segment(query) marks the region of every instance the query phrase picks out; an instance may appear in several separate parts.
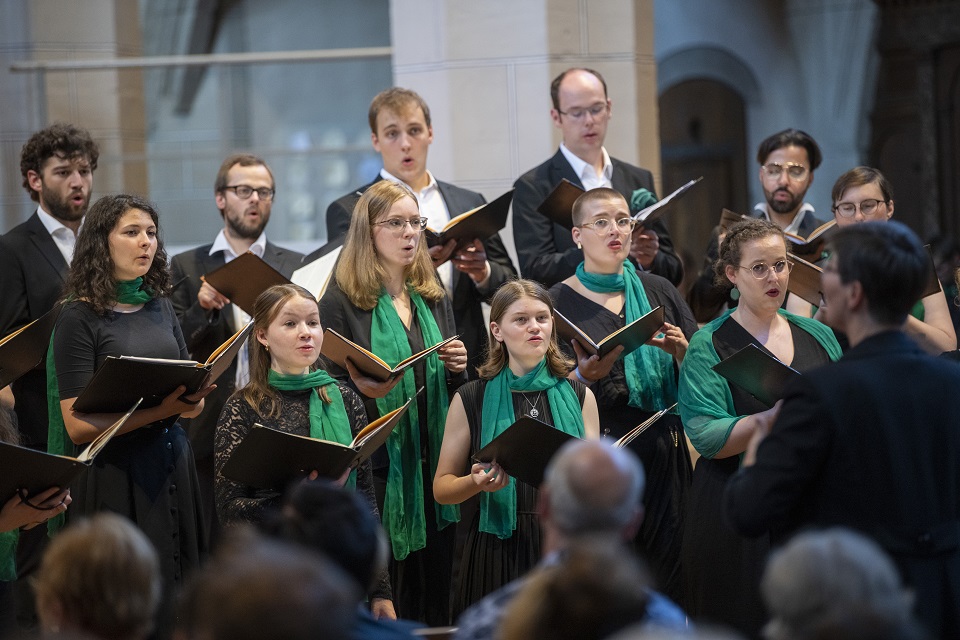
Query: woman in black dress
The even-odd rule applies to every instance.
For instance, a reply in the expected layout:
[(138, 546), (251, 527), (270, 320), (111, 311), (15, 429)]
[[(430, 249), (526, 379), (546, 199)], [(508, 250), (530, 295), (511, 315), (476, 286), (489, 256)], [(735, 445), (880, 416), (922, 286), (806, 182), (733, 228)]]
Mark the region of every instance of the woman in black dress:
[[(455, 526), (449, 526), (460, 519), (457, 507), (435, 503), (432, 488), (449, 399), (449, 390), (464, 382), (467, 357), (462, 341), (454, 340), (401, 374), (383, 383), (364, 375), (350, 363), (346, 371), (331, 363), (326, 367), (335, 378), (349, 380), (363, 399), (369, 420), (396, 409), (423, 388), (380, 452), (373, 457), (374, 477), (382, 519), (392, 547), (391, 578), (398, 615), (434, 626), (449, 624), (449, 605)], [(422, 231), (426, 224), (413, 193), (401, 185), (384, 179), (367, 189), (356, 205), (334, 277), (319, 304), (324, 324), (393, 365), (456, 334), (451, 308), (430, 258)]]
[(577, 437), (598, 438), (599, 428), (596, 399), (582, 383), (566, 379), (571, 363), (560, 353), (553, 330), (553, 310), (549, 296), (540, 284), (526, 279), (504, 283), (491, 300), (489, 355), (479, 370), (481, 379), (462, 386), (451, 401), (433, 490), (439, 503), (458, 504), (480, 493), (480, 506), (469, 528), (460, 567), (454, 610), (456, 616), (472, 603), (526, 573), (540, 558), (541, 536), (536, 511), (536, 488), (510, 478), (497, 463), (470, 463), (471, 456), (522, 416), (528, 415)]
[[(664, 310), (663, 336), (621, 358), (622, 347), (600, 359), (585, 352), (575, 340), (564, 346), (578, 359), (574, 376), (591, 386), (600, 407), (601, 433), (617, 439), (658, 411), (675, 403), (678, 373), (689, 339), (698, 329), (692, 314), (676, 288), (663, 277), (637, 270), (628, 260), (634, 224), (625, 199), (613, 189), (594, 189), (575, 201), (573, 239), (583, 248), (584, 260), (573, 275), (549, 290), (558, 311), (597, 342), (660, 305)], [(644, 493), (644, 520), (633, 542), (654, 573), (657, 587), (673, 599), (680, 601), (680, 551), (685, 504), (693, 469), (679, 417), (675, 410), (662, 417), (629, 445), (643, 462), (647, 484)]]
[(742, 455), (754, 433), (772, 423), (780, 406), (769, 407), (716, 373), (712, 367), (751, 343), (797, 370), (804, 371), (839, 358), (841, 352), (831, 329), (812, 319), (796, 316), (781, 308), (786, 293), (790, 269), (782, 229), (769, 221), (751, 220), (736, 224), (724, 237), (716, 266), (717, 282), (732, 284), (739, 306), (704, 326), (691, 340), (681, 368), (679, 391), (679, 404), (685, 431), (700, 455), (694, 470), (683, 537), (682, 568), (685, 608), (692, 618), (731, 626), (750, 637), (758, 637), (765, 615), (759, 592), (759, 582), (769, 548), (769, 536), (751, 539), (743, 538), (727, 525), (722, 513), (722, 497), (728, 478), (738, 470)]
[[(215, 446), (216, 475), (215, 480), (217, 514), (222, 525), (263, 521), (266, 509), (280, 507), (282, 495), (277, 491), (246, 486), (222, 476), (222, 468), (255, 423), (284, 432), (346, 444), (368, 423), (361, 399), (353, 390), (316, 366), (323, 337), (317, 301), (310, 292), (296, 285), (277, 285), (266, 290), (256, 299), (253, 317), (255, 342), (251, 343), (250, 382), (227, 400), (217, 423)], [(342, 479), (347, 485), (360, 491), (379, 521), (370, 465), (367, 460), (354, 472)], [(377, 586), (370, 594), (372, 612), (377, 617), (395, 618), (388, 575), (384, 572)]]
[[(189, 357), (169, 296), (171, 286), (167, 258), (159, 235), (158, 214), (151, 204), (136, 196), (119, 195), (103, 197), (90, 208), (79, 234), (66, 290), (66, 302), (58, 320), (53, 341), (54, 374), (48, 382), (51, 403), (49, 445), (51, 452), (73, 454), (74, 444), (88, 443), (119, 418), (117, 414), (80, 413), (73, 410), (73, 402), (108, 356), (135, 356), (180, 359)], [(158, 615), (158, 634), (163, 638), (172, 630), (172, 593), (207, 554), (207, 545), (192, 451), (185, 433), (176, 421), (179, 416), (192, 417), (199, 414), (212, 385), (186, 397), (181, 386), (155, 407), (137, 410), (74, 485), (72, 514), (83, 516), (106, 510), (128, 517), (147, 535), (158, 551), (165, 587), (164, 600)]]

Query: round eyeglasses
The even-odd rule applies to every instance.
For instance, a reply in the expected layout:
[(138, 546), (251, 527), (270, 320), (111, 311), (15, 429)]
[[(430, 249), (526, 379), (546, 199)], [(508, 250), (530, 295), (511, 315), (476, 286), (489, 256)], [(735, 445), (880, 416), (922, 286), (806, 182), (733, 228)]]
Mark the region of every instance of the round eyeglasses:
[(783, 164), (772, 162), (762, 166), (765, 176), (774, 179), (778, 179), (786, 172), (787, 177), (793, 181), (800, 181), (807, 177), (809, 171), (807, 167), (801, 164), (788, 162)]
[(766, 278), (771, 271), (778, 276), (785, 273), (789, 274), (792, 270), (794, 264), (786, 260), (779, 260), (770, 266), (765, 263), (758, 263), (751, 266), (747, 266), (739, 265), (738, 268), (744, 269), (750, 271), (755, 278), (759, 280)]
[(873, 199), (867, 199), (857, 203), (846, 202), (837, 204), (832, 208), (841, 216), (847, 218), (855, 216), (858, 209), (864, 217), (872, 217), (877, 211), (880, 204), (887, 205), (889, 201)]
[(596, 233), (602, 235), (610, 231), (615, 226), (618, 231), (622, 233), (626, 233), (632, 231), (638, 222), (632, 218), (626, 217), (613, 220), (604, 218), (600, 218), (588, 223), (581, 224), (580, 227), (590, 227)]
[(419, 217), (410, 219), (396, 218), (391, 218), (375, 223), (376, 226), (383, 226), (390, 231), (398, 235), (402, 234), (408, 224), (413, 231), (421, 231), (427, 227), (428, 221), (427, 217)]

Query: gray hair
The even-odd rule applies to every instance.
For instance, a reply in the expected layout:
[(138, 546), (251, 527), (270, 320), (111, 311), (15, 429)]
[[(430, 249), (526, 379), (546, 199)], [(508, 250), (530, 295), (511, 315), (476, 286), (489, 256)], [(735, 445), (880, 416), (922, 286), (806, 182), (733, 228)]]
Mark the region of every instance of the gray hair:
[(627, 449), (617, 448), (603, 441), (576, 440), (562, 447), (548, 466), (545, 475), (545, 485), (548, 489), (550, 514), (554, 525), (565, 535), (578, 535), (590, 533), (615, 533), (630, 523), (640, 508), (646, 479), (642, 464), (635, 454)]
[(768, 640), (790, 640), (801, 637), (818, 622), (839, 612), (855, 609), (880, 615), (895, 624), (910, 620), (912, 597), (904, 588), (895, 565), (877, 544), (863, 535), (840, 527), (798, 534), (784, 547), (771, 555), (762, 579), (761, 591), (772, 619), (763, 630)]

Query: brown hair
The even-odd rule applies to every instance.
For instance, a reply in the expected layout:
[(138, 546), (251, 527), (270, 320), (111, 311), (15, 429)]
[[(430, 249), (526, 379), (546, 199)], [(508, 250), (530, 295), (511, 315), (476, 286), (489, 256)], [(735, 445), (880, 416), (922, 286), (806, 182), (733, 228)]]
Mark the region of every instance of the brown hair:
[(33, 134), (21, 149), (20, 164), (23, 185), (33, 201), (39, 202), (39, 194), (29, 186), (28, 172), (33, 171), (40, 175), (43, 164), (50, 158), (56, 156), (62, 159), (84, 158), (89, 162), (91, 171), (95, 171), (98, 165), (99, 147), (92, 139), (88, 131), (66, 123), (56, 123)]
[[(380, 262), (373, 239), (373, 226), (387, 215), (394, 204), (404, 198), (410, 198), (417, 204), (416, 196), (405, 185), (382, 179), (366, 190), (355, 205), (335, 274), (337, 283), (353, 305), (364, 310), (374, 309), (381, 294), (386, 274)], [(406, 268), (406, 278), (412, 288), (426, 300), (433, 302), (442, 298), (446, 294), (439, 281), (428, 252), (425, 239), (421, 234), (413, 263)]]
[(583, 71), (592, 74), (601, 82), (603, 89), (605, 99), (607, 96), (607, 85), (604, 78), (599, 72), (589, 68), (581, 67), (575, 67), (566, 70), (561, 73), (552, 81), (550, 91), (553, 108), (558, 111), (560, 110), (559, 97), (559, 92), (563, 79), (570, 73), (576, 71)]
[(580, 226), (584, 219), (583, 208), (589, 204), (596, 202), (614, 200), (622, 201), (626, 204), (626, 200), (622, 194), (611, 188), (599, 187), (588, 191), (579, 196), (574, 203), (572, 207), (572, 218), (574, 226)]
[(127, 519), (111, 513), (98, 513), (91, 518), (77, 521), (52, 540), (44, 555), (34, 586), (41, 621), (52, 606), (59, 605), (65, 622), (72, 628), (102, 638), (145, 638), (152, 629), (154, 616), (160, 601), (162, 585), (157, 553), (149, 539)]
[(229, 156), (224, 160), (219, 169), (215, 180), (214, 193), (221, 193), (227, 186), (227, 180), (230, 169), (237, 165), (242, 167), (253, 166), (263, 166), (270, 175), (271, 181), (271, 188), (275, 188), (275, 183), (273, 174), (266, 162), (261, 158), (255, 155), (248, 153), (237, 153)]
[(143, 289), (152, 291), (155, 297), (167, 296), (171, 289), (171, 277), (160, 229), (158, 213), (152, 204), (140, 196), (120, 194), (102, 197), (90, 207), (79, 233), (65, 291), (65, 299), (84, 299), (96, 313), (102, 316), (116, 304), (116, 280), (114, 274), (114, 263), (110, 252), (109, 237), (124, 214), (131, 210), (138, 209), (148, 214), (157, 228), (157, 249), (150, 268), (143, 278)]
[(738, 267), (742, 256), (743, 248), (747, 243), (771, 236), (777, 236), (785, 240), (784, 232), (780, 227), (769, 221), (761, 219), (751, 219), (739, 222), (730, 228), (720, 246), (718, 259), (714, 264), (714, 282), (716, 286), (730, 289), (732, 285), (726, 275), (726, 269), (728, 265)]
[[(316, 303), (315, 297), (303, 287), (292, 284), (273, 285), (256, 297), (253, 319), (254, 324), (250, 344), (250, 376), (247, 384), (236, 392), (262, 416), (272, 418), (278, 417), (280, 409), (280, 396), (275, 388), (268, 383), (268, 377), (271, 366), (271, 357), (265, 346), (255, 338), (261, 332), (265, 332), (287, 303), (297, 297), (304, 298)], [(329, 404), (331, 400), (323, 387), (319, 393), (324, 402)], [(312, 372), (317, 368), (315, 363), (310, 368)]]
[(884, 201), (888, 203), (894, 199), (892, 186), (885, 176), (877, 169), (864, 166), (859, 166), (849, 170), (840, 176), (834, 184), (831, 191), (831, 209), (835, 210), (837, 204), (845, 191), (850, 188), (876, 183), (883, 195)]
[(385, 110), (399, 114), (412, 107), (419, 107), (422, 111), (426, 126), (431, 128), (431, 117), (429, 107), (420, 95), (411, 90), (398, 87), (393, 87), (377, 94), (371, 102), (368, 113), (368, 121), (372, 133), (377, 136), (377, 118), (380, 111)]
[[(491, 300), (490, 322), (501, 322), (508, 308), (514, 303), (524, 298), (531, 298), (546, 304), (553, 319), (554, 308), (552, 300), (544, 287), (536, 281), (525, 279), (516, 279), (504, 283), (495, 293)], [(478, 369), (479, 377), (492, 380), (509, 362), (509, 355), (505, 347), (495, 339), (492, 330), (488, 329), (488, 348), (485, 361)], [(565, 357), (559, 348), (555, 330), (551, 330), (551, 335), (545, 357), (548, 370), (556, 377), (564, 377), (574, 366), (573, 361)]]
[(818, 168), (822, 160), (822, 152), (812, 136), (801, 130), (790, 128), (771, 135), (762, 141), (758, 147), (757, 160), (760, 165), (764, 165), (770, 154), (779, 149), (790, 146), (795, 146), (803, 148), (807, 151), (808, 159), (810, 165), (809, 170), (812, 172)]

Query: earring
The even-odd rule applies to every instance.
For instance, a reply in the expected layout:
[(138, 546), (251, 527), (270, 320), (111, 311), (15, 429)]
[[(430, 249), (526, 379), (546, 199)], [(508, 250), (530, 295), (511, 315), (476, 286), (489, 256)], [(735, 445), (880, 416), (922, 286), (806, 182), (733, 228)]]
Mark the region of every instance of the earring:
[(582, 244), (579, 242), (577, 242), (577, 248), (581, 250), (582, 250)]
[(269, 345), (267, 344), (265, 344), (263, 345), (266, 352), (269, 352)]
[(730, 298), (735, 301), (739, 299), (740, 297), (740, 292), (736, 285), (734, 285), (734, 286), (730, 292), (729, 295)]

